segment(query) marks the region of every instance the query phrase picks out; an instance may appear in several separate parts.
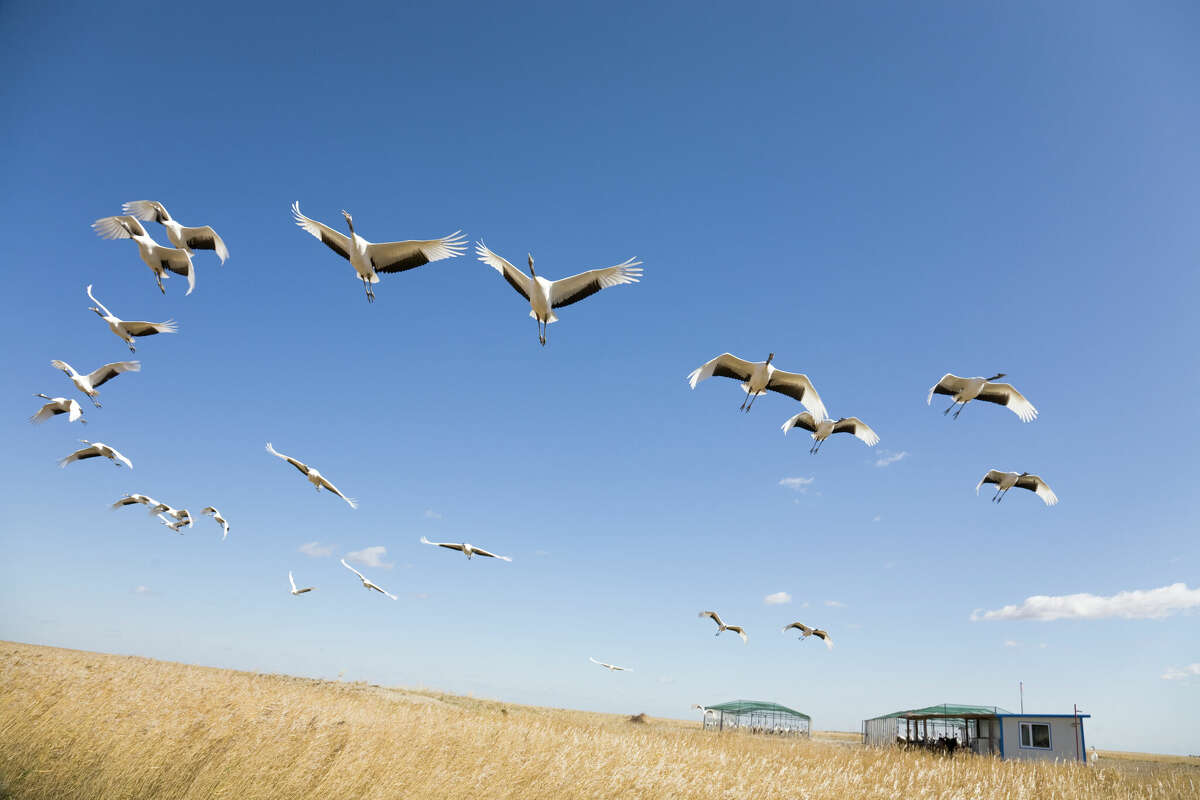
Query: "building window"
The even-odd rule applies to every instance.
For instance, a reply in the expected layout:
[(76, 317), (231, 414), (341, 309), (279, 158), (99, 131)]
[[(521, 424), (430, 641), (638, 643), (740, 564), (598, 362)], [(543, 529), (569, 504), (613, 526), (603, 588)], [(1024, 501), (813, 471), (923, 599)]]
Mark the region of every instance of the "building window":
[(1034, 723), (1020, 722), (1020, 744), (1021, 748), (1044, 749), (1051, 749), (1050, 725), (1043, 723)]

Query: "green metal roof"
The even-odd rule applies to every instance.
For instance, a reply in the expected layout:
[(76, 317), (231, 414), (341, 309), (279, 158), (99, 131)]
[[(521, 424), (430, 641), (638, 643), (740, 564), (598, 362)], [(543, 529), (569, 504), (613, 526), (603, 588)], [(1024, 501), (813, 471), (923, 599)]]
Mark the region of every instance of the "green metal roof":
[(903, 718), (967, 718), (988, 717), (1010, 713), (1005, 709), (995, 706), (987, 706), (952, 704), (942, 704), (918, 709), (902, 710), (879, 716), (872, 719)]
[(782, 705), (770, 702), (749, 700), (736, 700), (720, 704), (705, 706), (705, 710), (712, 710), (735, 714), (747, 714), (755, 712), (770, 712), (790, 715), (811, 721), (811, 716)]

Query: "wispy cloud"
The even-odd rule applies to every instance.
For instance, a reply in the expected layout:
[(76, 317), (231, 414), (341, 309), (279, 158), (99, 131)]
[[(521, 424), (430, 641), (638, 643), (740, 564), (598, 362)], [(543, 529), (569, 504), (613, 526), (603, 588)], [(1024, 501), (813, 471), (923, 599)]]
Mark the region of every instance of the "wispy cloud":
[(872, 520), (874, 522), (880, 522), (882, 519), (882, 515), (875, 515)]
[(354, 551), (346, 554), (346, 560), (352, 562), (364, 565), (364, 566), (389, 569), (394, 566), (394, 563), (387, 563), (382, 560), (386, 555), (386, 546), (371, 546), (358, 551)]
[(837, 608), (842, 608), (847, 607), (845, 603), (835, 600), (828, 600), (824, 603), (826, 607)]
[(880, 468), (887, 467), (905, 458), (909, 455), (906, 451), (897, 451), (880, 450), (875, 461), (875, 466)]
[(815, 477), (785, 477), (779, 481), (779, 485), (787, 488), (802, 494), (807, 493), (809, 485), (814, 482)]
[(1181, 582), (1154, 589), (1123, 591), (1109, 597), (1083, 593), (1061, 596), (1030, 596), (1021, 605), (1008, 605), (996, 610), (983, 611), (977, 610), (970, 615), (971, 621), (1021, 619), (1047, 621), (1062, 619), (1100, 619), (1116, 617), (1129, 619), (1148, 618), (1162, 618), (1184, 610), (1200, 607), (1200, 589), (1190, 589)]
[(443, 514), (432, 509), (432, 508), (428, 508), (424, 510), (423, 516), (425, 519), (440, 520), (443, 518)]
[(149, 587), (144, 585), (138, 585), (132, 590), (134, 594), (142, 596), (152, 596), (158, 594)]
[(1013, 640), (1005, 640), (1003, 644), (1006, 647), (1013, 648), (1022, 646), (1020, 642)]
[(658, 677), (658, 683), (666, 685), (675, 684), (675, 677), (663, 675)]
[(770, 594), (764, 597), (764, 603), (768, 605), (778, 605), (791, 603), (792, 597), (789, 593), (782, 591)]
[(333, 553), (334, 547), (331, 545), (321, 545), (316, 541), (303, 544), (298, 548), (299, 552), (315, 558), (322, 557), (328, 557)]
[(1168, 667), (1161, 677), (1163, 680), (1183, 680), (1200, 676), (1200, 661), (1186, 665), (1182, 668)]

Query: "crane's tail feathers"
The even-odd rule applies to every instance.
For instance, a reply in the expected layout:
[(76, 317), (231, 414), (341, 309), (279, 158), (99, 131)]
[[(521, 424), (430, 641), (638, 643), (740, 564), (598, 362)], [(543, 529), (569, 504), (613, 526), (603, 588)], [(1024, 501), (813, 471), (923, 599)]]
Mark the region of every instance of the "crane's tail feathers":
[[(559, 321), (557, 317), (552, 311), (546, 321), (547, 324)], [(529, 313), (530, 317), (536, 320), (538, 319), (537, 312), (531, 309)]]

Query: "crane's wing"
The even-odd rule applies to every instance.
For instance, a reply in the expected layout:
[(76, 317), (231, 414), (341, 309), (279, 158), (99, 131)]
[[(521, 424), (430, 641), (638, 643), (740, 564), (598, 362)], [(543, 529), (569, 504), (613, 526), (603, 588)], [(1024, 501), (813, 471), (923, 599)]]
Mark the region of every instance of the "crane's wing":
[(833, 433), (850, 433), (862, 441), (869, 446), (875, 446), (879, 441), (879, 436), (868, 426), (859, 419), (854, 417), (840, 419), (833, 427)]
[(123, 209), (127, 214), (144, 221), (154, 221), (162, 223), (169, 219), (162, 204), (156, 201), (131, 201), (123, 204)]
[[(69, 418), (69, 422), (74, 422), (82, 418), (82, 411), (81, 407), (77, 401), (72, 399), (68, 402)], [(86, 424), (86, 419), (82, 421)]]
[(101, 310), (106, 316), (113, 316), (109, 310), (99, 301), (94, 296), (92, 292), (92, 284), (88, 284), (86, 291), (89, 297)]
[(744, 630), (741, 626), (737, 626), (729, 625), (727, 629), (736, 633), (740, 636), (744, 643), (748, 643), (748, 636)]
[(520, 270), (505, 259), (487, 248), (483, 241), (477, 241), (476, 246), (476, 252), (479, 260), (497, 270), (513, 288), (527, 300), (530, 300), (530, 287), (531, 279)]
[(188, 290), (184, 295), (190, 295), (195, 285), (195, 272), (193, 262), (187, 252), (178, 248), (169, 248), (160, 246), (154, 255), (159, 261), (162, 268), (178, 275), (185, 276), (188, 282)]
[(328, 479), (321, 475), (320, 480), (320, 484), (329, 491), (343, 499), (352, 509), (356, 509), (358, 505), (356, 500), (353, 499), (346, 496), (333, 485)]
[(336, 253), (349, 261), (351, 245), (349, 237), (336, 231), (320, 222), (310, 219), (301, 213), (298, 201), (296, 201), (291, 208), (296, 224), (320, 240)]
[[(100, 237), (106, 239), (127, 239), (133, 236), (141, 236), (146, 235), (145, 229), (135, 217), (127, 215), (100, 218), (91, 225)], [(129, 229), (122, 224), (123, 222), (128, 225)]]
[(98, 387), (120, 374), (126, 372), (133, 372), (140, 371), (141, 366), (139, 361), (126, 361), (107, 364), (95, 370), (87, 376), (93, 388)]
[(215, 507), (210, 506), (202, 509), (200, 513), (205, 514), (210, 514), (214, 516), (214, 517), (219, 516), (219, 513)]
[(131, 336), (138, 337), (143, 337), (153, 335), (160, 333), (177, 333), (177, 323), (171, 319), (166, 321), (158, 323), (145, 321), (123, 321), (122, 326)]
[(446, 546), (442, 543), (429, 541), (423, 534), (420, 538), (420, 542), (424, 544), (436, 546)]
[(977, 495), (981, 487), (985, 484), (999, 484), (1008, 473), (993, 469), (987, 472), (977, 485), (976, 489)]
[(927, 405), (931, 403), (934, 394), (950, 395), (952, 396), (958, 394), (967, 383), (967, 379), (948, 373), (947, 372), (930, 390), (927, 399)]
[(792, 373), (774, 369), (771, 373), (766, 389), (786, 395), (798, 401), (813, 414), (816, 419), (827, 419), (827, 413), (824, 405), (808, 377), (804, 374)]
[(1030, 474), (1018, 478), (1015, 486), (1033, 491), (1039, 496), (1048, 507), (1058, 503), (1058, 497), (1040, 476)]
[(94, 445), (78, 450), (59, 461), (59, 466), (64, 467), (68, 464), (77, 461), (97, 457), (101, 455), (99, 448)]
[(64, 413), (57, 400), (44, 404), (37, 413), (30, 418), (30, 423), (39, 424), (60, 413)]
[(823, 640), (829, 650), (834, 648), (831, 638), (827, 632), (822, 630), (814, 630), (813, 634)]
[(418, 267), (431, 262), (461, 256), (466, 250), (466, 238), (460, 230), (439, 239), (429, 240), (417, 240), (370, 244), (367, 248), (367, 253), (377, 273), (397, 273)]
[(70, 365), (63, 361), (55, 359), (50, 362), (52, 366), (70, 376), (73, 369)]
[(290, 570), (288, 574), (289, 582), (291, 586), (291, 590), (293, 593), (296, 592), (297, 588), (293, 578), (293, 574)]
[(707, 362), (689, 374), (687, 378), (692, 389), (701, 381), (713, 376), (734, 378), (743, 381), (748, 380), (753, 371), (755, 364), (744, 360), (729, 353), (724, 353)]
[(593, 663), (606, 667), (610, 666), (604, 662), (598, 660), (593, 657), (589, 657), (589, 660)]
[(462, 544), (458, 543), (434, 543), (440, 547), (457, 551), (462, 552), (464, 548)]
[(549, 294), (552, 308), (561, 308), (579, 301), (603, 289), (618, 285), (639, 282), (642, 274), (641, 262), (631, 258), (620, 264), (611, 267), (591, 270), (566, 278), (554, 281), (551, 286)]
[(711, 619), (719, 626), (723, 625), (723, 623), (717, 612), (711, 611), (704, 611), (699, 613), (698, 617), (703, 618), (707, 617)]
[(353, 572), (364, 581), (368, 581), (363, 574), (349, 565), (344, 558), (340, 559), (343, 566)]
[(511, 557), (501, 556), (479, 548), (472, 545), (473, 552), (477, 555), (504, 560), (510, 562), (512, 561)]
[(193, 250), (214, 250), (222, 265), (228, 257), (229, 253), (224, 242), (211, 226), (203, 226), (201, 227), (183, 227), (181, 231), (182, 237), (187, 247)]
[(791, 428), (796, 427), (802, 428), (815, 433), (817, 429), (817, 424), (815, 419), (811, 413), (806, 411), (795, 415), (786, 420), (782, 427), (785, 436)]
[(277, 452), (269, 441), (266, 445), (266, 450), (273, 455), (287, 462), (299, 470), (303, 475), (307, 476), (309, 472), (308, 466), (297, 460)]
[(108, 446), (109, 453), (108, 457), (116, 462), (118, 461), (124, 463), (129, 469), (133, 469), (132, 462), (126, 457), (114, 448)]
[(1035, 407), (1019, 392), (1011, 384), (1003, 383), (986, 383), (976, 399), (998, 404), (1005, 406), (1015, 413), (1023, 422), (1029, 422), (1036, 419), (1038, 413)]
[(803, 634), (808, 635), (812, 633), (812, 629), (802, 623), (797, 621), (789, 624), (782, 629), (782, 632), (786, 633), (790, 629), (794, 628), (800, 630)]

